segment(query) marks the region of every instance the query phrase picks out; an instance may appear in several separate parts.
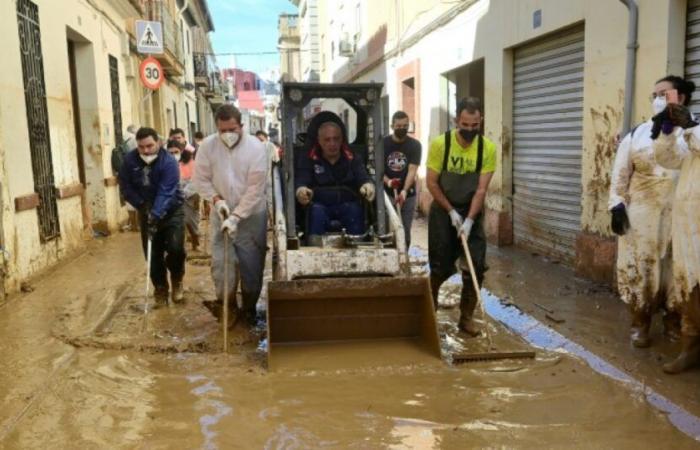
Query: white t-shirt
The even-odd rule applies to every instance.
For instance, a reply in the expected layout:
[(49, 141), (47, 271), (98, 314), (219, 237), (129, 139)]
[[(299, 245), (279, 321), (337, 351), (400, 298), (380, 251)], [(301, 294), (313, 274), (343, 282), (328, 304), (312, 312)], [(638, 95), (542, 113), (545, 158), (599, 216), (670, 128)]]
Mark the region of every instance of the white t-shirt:
[(266, 180), (268, 172), (269, 158), (264, 145), (255, 137), (247, 134), (243, 134), (240, 141), (233, 149), (229, 149), (222, 141), (217, 133), (204, 138), (198, 150), (196, 162), (197, 168), (193, 177), (193, 185), (203, 199), (211, 200), (215, 195), (221, 196), (227, 203), (233, 214), (243, 219), (251, 215), (266, 210)]

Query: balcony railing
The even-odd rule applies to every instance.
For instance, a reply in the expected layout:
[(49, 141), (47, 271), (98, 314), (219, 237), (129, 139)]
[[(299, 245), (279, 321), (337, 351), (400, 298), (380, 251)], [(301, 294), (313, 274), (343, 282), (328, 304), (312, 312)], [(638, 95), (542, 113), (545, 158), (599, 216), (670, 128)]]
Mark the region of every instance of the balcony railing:
[(159, 21), (162, 25), (165, 55), (156, 55), (164, 66), (165, 70), (180, 75), (184, 72), (181, 36), (179, 26), (174, 18), (167, 1), (163, 0), (146, 0), (146, 20)]

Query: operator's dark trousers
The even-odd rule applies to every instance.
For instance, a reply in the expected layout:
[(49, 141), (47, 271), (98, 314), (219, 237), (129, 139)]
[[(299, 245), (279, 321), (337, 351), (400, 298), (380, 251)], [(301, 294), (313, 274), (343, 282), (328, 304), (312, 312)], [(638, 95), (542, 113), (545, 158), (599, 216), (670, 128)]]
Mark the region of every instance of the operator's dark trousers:
[[(463, 315), (471, 317), (477, 300), (468, 265), (466, 261), (461, 241), (456, 230), (452, 225), (448, 213), (434, 201), (430, 208), (428, 233), (429, 243), (429, 261), (431, 272), (431, 286), (434, 304), (437, 310), (438, 291), (441, 284), (457, 271), (456, 262), (460, 259), (460, 268), (463, 284), (460, 302), (460, 309)], [(487, 244), (483, 227), (482, 214), (478, 214), (467, 240), (479, 285), (483, 282), (485, 267), (486, 248)], [(462, 209), (457, 208), (458, 212), (465, 218), (469, 208)]]
[[(152, 248), (152, 258), (150, 272), (150, 276), (155, 288), (167, 290), (169, 286), (166, 272), (170, 272), (171, 281), (176, 282), (181, 281), (184, 275), (186, 254), (184, 244), (184, 212), (182, 207), (178, 207), (160, 220), (158, 230), (153, 237)], [(139, 217), (142, 243), (144, 254), (147, 258), (148, 224), (148, 216), (143, 212), (139, 210)]]

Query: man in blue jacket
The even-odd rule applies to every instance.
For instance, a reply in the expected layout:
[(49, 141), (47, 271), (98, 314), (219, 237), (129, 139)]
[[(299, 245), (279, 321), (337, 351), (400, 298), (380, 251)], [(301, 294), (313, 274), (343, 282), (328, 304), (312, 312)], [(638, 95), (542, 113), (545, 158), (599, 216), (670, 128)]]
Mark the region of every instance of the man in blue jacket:
[(325, 111), (318, 114), (323, 116), (319, 123), (317, 136), (311, 136), (311, 147), (308, 153), (300, 162), (296, 172), (296, 197), (301, 205), (310, 207), (307, 229), (310, 244), (317, 245), (322, 235), (329, 231), (331, 222), (337, 221), (348, 234), (357, 235), (364, 233), (365, 229), (362, 196), (370, 202), (374, 200), (375, 190), (361, 157), (353, 153), (348, 144), (344, 125), (337, 115)]
[(140, 128), (136, 134), (137, 148), (127, 154), (119, 172), (120, 187), (126, 200), (138, 210), (139, 215), (142, 243), (145, 255), (148, 239), (152, 240), (152, 256), (150, 274), (155, 290), (154, 295), (157, 307), (167, 304), (169, 292), (168, 270), (173, 289), (171, 298), (175, 304), (183, 301), (183, 289), (182, 282), (185, 270), (184, 226), (183, 195), (179, 186), (179, 163), (163, 148), (158, 145), (159, 140), (157, 132), (150, 128)]

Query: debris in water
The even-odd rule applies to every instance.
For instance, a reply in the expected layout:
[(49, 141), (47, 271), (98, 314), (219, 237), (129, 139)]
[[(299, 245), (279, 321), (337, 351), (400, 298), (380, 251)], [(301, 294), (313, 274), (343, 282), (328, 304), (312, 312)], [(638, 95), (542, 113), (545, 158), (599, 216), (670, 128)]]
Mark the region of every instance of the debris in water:
[(26, 293), (30, 293), (34, 291), (34, 287), (28, 282), (22, 282), (20, 288), (21, 292)]
[(565, 319), (559, 317), (549, 313), (546, 313), (545, 316), (548, 320), (552, 321), (558, 324), (564, 323), (565, 321)]
[(553, 314), (555, 313), (554, 310), (551, 309), (537, 303), (533, 303), (534, 305), (535, 306), (549, 314)]

